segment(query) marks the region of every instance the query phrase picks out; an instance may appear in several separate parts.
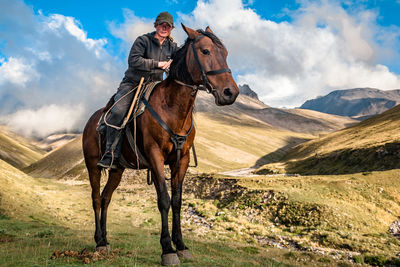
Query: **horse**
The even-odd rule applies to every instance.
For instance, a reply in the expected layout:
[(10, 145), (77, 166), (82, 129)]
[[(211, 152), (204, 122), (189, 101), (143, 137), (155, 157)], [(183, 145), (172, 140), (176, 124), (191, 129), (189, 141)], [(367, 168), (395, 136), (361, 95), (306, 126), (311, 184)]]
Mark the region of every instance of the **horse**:
[[(154, 183), (157, 194), (158, 208), (161, 215), (162, 226), (160, 240), (162, 250), (161, 265), (175, 265), (180, 263), (179, 257), (191, 259), (192, 255), (182, 238), (180, 216), (182, 201), (182, 190), (184, 178), (190, 161), (190, 152), (195, 136), (195, 129), (192, 116), (196, 97), (198, 90), (204, 90), (213, 95), (216, 105), (220, 106), (233, 104), (239, 93), (239, 89), (226, 62), (228, 52), (224, 45), (208, 26), (205, 30), (194, 30), (181, 24), (187, 35), (185, 43), (177, 52), (171, 65), (168, 77), (155, 86), (146, 105), (146, 109), (136, 120), (136, 141), (137, 149), (142, 152), (147, 164), (139, 164), (138, 168), (146, 168), (151, 170), (151, 178)], [(99, 135), (96, 131), (97, 123), (108, 106), (96, 111), (89, 119), (84, 129), (82, 144), (85, 162), (88, 171), (92, 194), (92, 202), (95, 220), (95, 234), (96, 250), (109, 250), (109, 245), (106, 235), (107, 210), (113, 193), (120, 183), (125, 167), (121, 166), (116, 169), (109, 170), (107, 183), (100, 195), (100, 181), (102, 169), (96, 165), (104, 151)], [(130, 162), (137, 162), (137, 154), (129, 144), (126, 135), (123, 135), (121, 155)], [(165, 176), (164, 165), (169, 165), (171, 173), (171, 198), (168, 192), (166, 183), (169, 179)], [(169, 232), (168, 217), (170, 206), (172, 206), (172, 239)], [(133, 122), (129, 122), (126, 127), (134, 128)], [(172, 241), (175, 246), (176, 250), (172, 247)]]

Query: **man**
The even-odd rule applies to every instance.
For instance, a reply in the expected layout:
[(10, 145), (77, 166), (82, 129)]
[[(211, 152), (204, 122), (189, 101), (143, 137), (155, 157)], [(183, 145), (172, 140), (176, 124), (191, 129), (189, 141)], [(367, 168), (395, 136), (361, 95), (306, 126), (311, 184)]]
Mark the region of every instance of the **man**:
[(174, 27), (173, 19), (172, 15), (167, 12), (162, 12), (157, 17), (154, 23), (156, 31), (142, 35), (136, 39), (130, 51), (128, 59), (128, 68), (115, 96), (113, 101), (118, 102), (111, 110), (108, 117), (106, 118), (108, 125), (106, 129), (106, 149), (102, 159), (96, 164), (100, 167), (110, 169), (117, 168), (121, 147), (121, 139), (113, 146), (114, 141), (119, 135), (120, 128), (122, 121), (126, 115), (133, 98), (134, 93), (126, 94), (139, 84), (141, 77), (145, 77), (145, 81), (161, 81), (163, 78), (163, 72), (169, 68), (173, 57), (177, 49), (177, 45), (169, 35)]

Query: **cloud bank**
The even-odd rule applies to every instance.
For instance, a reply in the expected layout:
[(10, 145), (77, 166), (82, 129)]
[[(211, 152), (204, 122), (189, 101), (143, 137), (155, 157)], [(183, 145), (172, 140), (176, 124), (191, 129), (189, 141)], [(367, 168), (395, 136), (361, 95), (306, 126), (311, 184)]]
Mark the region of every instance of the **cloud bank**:
[(120, 61), (108, 54), (106, 47), (107, 41), (103, 39), (90, 39), (77, 19), (57, 14), (46, 16), (40, 13), (36, 13), (22, 2), (9, 0), (1, 0), (0, 17), (0, 35), (0, 122), (9, 124), (18, 130), (22, 130), (26, 134), (34, 134), (38, 136), (44, 136), (55, 131), (68, 130), (81, 130), (90, 113), (94, 111), (105, 104), (107, 100), (115, 91), (123, 74), (124, 68)]

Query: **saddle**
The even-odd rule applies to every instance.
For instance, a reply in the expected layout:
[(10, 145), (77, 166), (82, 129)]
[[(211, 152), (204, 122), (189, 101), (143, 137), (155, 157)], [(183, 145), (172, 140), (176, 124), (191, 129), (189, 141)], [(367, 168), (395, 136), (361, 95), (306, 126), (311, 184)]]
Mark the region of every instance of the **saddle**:
[[(133, 136), (133, 134), (130, 127), (125, 127), (121, 129), (121, 133), (118, 139), (123, 137), (125, 134), (132, 150), (137, 153), (138, 158), (138, 162), (134, 163), (126, 160), (121, 153), (119, 162), (124, 168), (138, 169), (139, 167), (148, 168), (149, 165), (146, 159), (136, 145), (136, 141)], [(146, 107), (142, 100), (144, 99), (148, 101), (153, 90), (159, 81), (154, 82), (150, 82), (144, 83), (139, 93), (137, 100), (134, 104), (133, 112), (128, 121), (128, 123), (134, 119), (142, 115)], [(103, 109), (102, 114), (97, 124), (97, 131), (99, 135), (99, 147), (101, 152), (101, 146), (105, 140), (105, 133), (107, 125), (106, 121), (106, 117), (108, 113), (113, 107), (116, 103), (113, 95), (110, 99), (107, 104)], [(138, 87), (136, 86), (126, 94), (126, 95), (135, 93)], [(119, 141), (117, 139), (116, 143)]]

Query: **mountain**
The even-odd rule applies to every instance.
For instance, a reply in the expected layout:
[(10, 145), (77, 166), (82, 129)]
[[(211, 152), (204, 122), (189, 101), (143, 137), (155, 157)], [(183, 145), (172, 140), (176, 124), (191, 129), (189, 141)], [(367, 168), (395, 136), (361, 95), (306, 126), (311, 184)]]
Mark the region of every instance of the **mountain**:
[(58, 148), (64, 145), (73, 139), (74, 139), (80, 135), (81, 134), (71, 133), (61, 133), (59, 134), (52, 134), (46, 137), (35, 142), (35, 145), (44, 150), (48, 152), (49, 152)]
[(400, 89), (396, 90), (389, 90), (385, 91), (372, 88), (354, 88), (356, 89), (338, 90), (334, 91), (325, 96), (319, 97), (318, 98), (306, 101), (300, 108), (305, 109), (309, 109), (331, 114), (356, 118), (362, 120), (381, 113), (391, 108), (400, 103)]
[(33, 140), (29, 140), (20, 136), (4, 126), (0, 126), (0, 159), (15, 167), (20, 169), (26, 167), (36, 161), (43, 157), (46, 152), (33, 144)]
[[(261, 165), (281, 159), (290, 148), (304, 142), (312, 139), (320, 134), (343, 128), (347, 125), (354, 124), (354, 120), (349, 118), (320, 113), (315, 111), (295, 109), (291, 110), (272, 109), (260, 101), (245, 95), (240, 95), (235, 103), (230, 106), (219, 107), (215, 105), (213, 96), (200, 91), (196, 103), (195, 121), (196, 129), (196, 136), (195, 143), (199, 164), (198, 168), (190, 170), (197, 172), (210, 172), (236, 169)], [(79, 136), (64, 145), (52, 151), (40, 160), (23, 170), (35, 177), (59, 178), (64, 177), (85, 179), (86, 173), (82, 155), (81, 142), (81, 136)]]
[(335, 132), (326, 135), (304, 143), (292, 148), (283, 159), (278, 163), (268, 164), (258, 169), (258, 173), (277, 172), (295, 173), (306, 174), (333, 174), (350, 173), (387, 170), (400, 168), (400, 105), (399, 105), (383, 113), (361, 122), (351, 127)]
[(254, 92), (249, 86), (250, 85), (244, 84), (243, 85), (239, 85), (239, 92), (240, 94), (248, 96), (255, 99), (259, 100), (258, 97), (257, 93)]
[(233, 105), (220, 107), (214, 104), (213, 96), (202, 92), (196, 100), (196, 112), (204, 113), (212, 117), (228, 117), (240, 120), (247, 118), (249, 122), (256, 122), (260, 125), (264, 125), (289, 131), (300, 133), (319, 134), (323, 132), (328, 132), (344, 128), (356, 123), (356, 120), (345, 117), (308, 110), (302, 109), (287, 109), (273, 108), (266, 105), (262, 102), (258, 100), (245, 95), (240, 95)]

